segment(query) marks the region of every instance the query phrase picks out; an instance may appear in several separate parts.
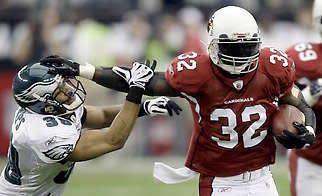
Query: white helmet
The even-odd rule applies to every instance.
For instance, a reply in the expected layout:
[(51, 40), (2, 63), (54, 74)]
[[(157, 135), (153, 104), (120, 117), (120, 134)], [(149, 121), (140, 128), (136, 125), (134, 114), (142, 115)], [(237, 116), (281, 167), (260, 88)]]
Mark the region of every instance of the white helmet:
[(315, 0), (313, 4), (313, 13), (312, 11), (313, 24), (314, 28), (322, 35), (322, 0)]
[(216, 11), (209, 20), (208, 25), (208, 32), (210, 37), (210, 41), (208, 47), (208, 52), (210, 57), (215, 64), (225, 71), (231, 74), (238, 75), (251, 72), (256, 70), (258, 63), (260, 42), (260, 35), (258, 26), (253, 16), (246, 10), (242, 8), (234, 6), (227, 6)]

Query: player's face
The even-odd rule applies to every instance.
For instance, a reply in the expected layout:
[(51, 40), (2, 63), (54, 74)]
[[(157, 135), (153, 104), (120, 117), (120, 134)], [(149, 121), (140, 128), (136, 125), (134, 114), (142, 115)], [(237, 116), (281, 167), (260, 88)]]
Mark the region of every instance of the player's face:
[(62, 104), (70, 105), (71, 104), (74, 102), (76, 97), (75, 96), (76, 90), (73, 86), (69, 84), (68, 80), (64, 80), (57, 88), (54, 92), (53, 96), (55, 99), (57, 101)]

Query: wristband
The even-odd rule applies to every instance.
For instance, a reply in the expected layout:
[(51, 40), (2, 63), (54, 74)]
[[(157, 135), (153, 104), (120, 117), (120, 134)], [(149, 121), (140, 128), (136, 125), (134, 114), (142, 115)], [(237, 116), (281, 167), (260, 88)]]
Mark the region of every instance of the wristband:
[(85, 65), (80, 65), (79, 68), (79, 75), (84, 78), (91, 80), (93, 79), (95, 72), (95, 66), (92, 65), (88, 63), (85, 63)]
[(147, 115), (146, 110), (145, 112), (144, 105), (146, 104), (142, 103), (140, 106), (139, 113), (138, 112), (138, 117), (141, 117)]
[(140, 104), (141, 102), (142, 96), (144, 92), (144, 89), (134, 86), (132, 87), (130, 87), (128, 93), (126, 97), (126, 100), (136, 104)]

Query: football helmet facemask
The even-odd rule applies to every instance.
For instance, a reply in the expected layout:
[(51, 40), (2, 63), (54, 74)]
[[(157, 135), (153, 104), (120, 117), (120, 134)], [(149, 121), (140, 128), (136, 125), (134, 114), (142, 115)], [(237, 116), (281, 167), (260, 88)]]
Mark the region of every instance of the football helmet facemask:
[(13, 92), (14, 98), (18, 105), (27, 110), (33, 112), (41, 114), (62, 115), (71, 113), (83, 104), (86, 96), (86, 92), (81, 82), (75, 78), (64, 78), (60, 75), (56, 74), (50, 74), (48, 65), (42, 65), (39, 63), (35, 63), (37, 64), (28, 65), (22, 68), (17, 74), (13, 81)]
[(247, 10), (234, 6), (227, 6), (216, 11), (209, 20), (208, 25), (208, 32), (210, 40), (208, 47), (208, 52), (210, 57), (214, 64), (230, 74), (237, 75), (249, 73), (257, 69), (258, 64), (260, 43), (261, 45), (259, 28), (253, 16)]

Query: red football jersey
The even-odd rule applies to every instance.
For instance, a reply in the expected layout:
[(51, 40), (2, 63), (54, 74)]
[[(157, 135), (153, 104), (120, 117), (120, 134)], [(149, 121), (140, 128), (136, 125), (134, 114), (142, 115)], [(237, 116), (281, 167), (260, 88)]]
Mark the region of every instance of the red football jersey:
[(189, 102), (193, 112), (194, 124), (194, 128), (190, 142), (187, 158), (185, 165), (191, 169), (200, 173), (211, 176), (230, 176), (257, 169), (275, 162), (275, 143), (272, 134), (269, 130), (273, 113), (276, 111), (278, 98), (289, 94), (295, 78), (294, 64), (292, 60), (288, 58), (286, 54), (273, 48), (265, 48), (260, 50), (260, 56), (257, 70), (241, 77), (233, 78), (226, 77), (211, 60), (207, 54), (198, 54), (194, 52), (186, 53), (179, 56), (173, 60), (166, 73), (166, 80), (171, 87), (179, 91)]
[[(322, 78), (322, 44), (310, 43), (300, 43), (290, 47), (287, 51), (288, 55), (293, 59), (296, 67), (296, 78), (301, 84), (305, 84), (305, 80), (314, 80)], [(304, 157), (311, 161), (316, 163), (322, 165), (322, 135), (321, 133), (317, 135), (316, 142), (313, 146), (308, 149), (304, 150), (296, 150), (296, 153), (300, 156)], [(316, 115), (317, 125), (317, 129), (320, 133), (322, 126), (322, 98), (320, 98), (317, 103), (312, 107)]]

